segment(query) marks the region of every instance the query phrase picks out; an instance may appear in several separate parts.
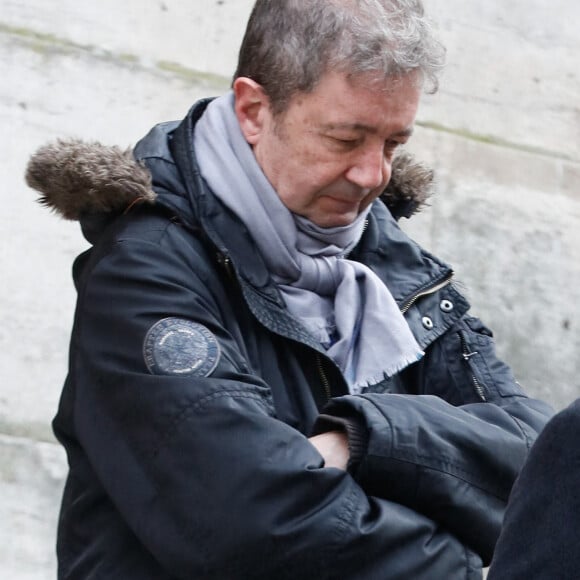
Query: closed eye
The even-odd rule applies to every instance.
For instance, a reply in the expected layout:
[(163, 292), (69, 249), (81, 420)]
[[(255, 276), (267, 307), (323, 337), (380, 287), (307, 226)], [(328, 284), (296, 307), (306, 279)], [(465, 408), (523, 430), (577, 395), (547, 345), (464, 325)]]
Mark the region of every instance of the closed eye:
[(330, 136), (328, 138), (332, 144), (342, 149), (347, 150), (355, 149), (357, 147), (364, 141), (360, 138), (342, 138)]

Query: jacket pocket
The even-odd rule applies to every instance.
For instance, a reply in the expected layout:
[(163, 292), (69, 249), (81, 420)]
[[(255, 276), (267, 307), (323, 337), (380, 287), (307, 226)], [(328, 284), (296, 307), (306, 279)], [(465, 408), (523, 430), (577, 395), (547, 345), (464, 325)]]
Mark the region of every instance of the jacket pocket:
[(478, 318), (470, 317), (465, 317), (458, 326), (457, 334), (459, 341), (460, 356), (463, 368), (477, 397), (481, 401), (488, 401), (492, 402), (498, 397), (524, 396), (523, 391), (513, 376), (511, 369), (497, 357), (493, 333)]

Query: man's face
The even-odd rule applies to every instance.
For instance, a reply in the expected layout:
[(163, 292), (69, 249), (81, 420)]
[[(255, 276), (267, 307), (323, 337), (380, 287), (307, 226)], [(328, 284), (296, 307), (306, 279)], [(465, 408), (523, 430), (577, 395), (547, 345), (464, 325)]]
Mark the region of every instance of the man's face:
[(254, 153), (263, 171), (288, 209), (307, 218), (321, 227), (348, 226), (383, 191), (391, 177), (391, 164), (396, 148), (408, 140), (412, 132), (421, 90), (413, 75), (384, 82), (374, 81), (370, 75), (362, 75), (350, 80), (342, 73), (327, 73), (312, 93), (294, 95), (285, 113), (273, 117), (268, 103), (262, 110), (261, 129), (253, 138)]

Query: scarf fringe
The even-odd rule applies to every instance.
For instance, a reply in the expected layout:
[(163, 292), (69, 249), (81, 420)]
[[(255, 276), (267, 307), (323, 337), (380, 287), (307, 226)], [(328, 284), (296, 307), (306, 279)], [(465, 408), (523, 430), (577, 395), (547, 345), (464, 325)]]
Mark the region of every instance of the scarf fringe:
[(425, 354), (424, 351), (420, 351), (413, 357), (405, 357), (385, 370), (367, 379), (358, 382), (350, 386), (352, 394), (361, 394), (367, 389), (377, 384), (389, 379), (411, 365), (421, 360)]

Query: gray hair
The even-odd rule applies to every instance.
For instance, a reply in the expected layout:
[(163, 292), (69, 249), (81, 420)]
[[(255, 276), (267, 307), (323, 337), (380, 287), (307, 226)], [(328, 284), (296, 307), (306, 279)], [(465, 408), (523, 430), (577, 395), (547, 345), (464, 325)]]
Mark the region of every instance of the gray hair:
[(261, 85), (269, 97), (274, 114), (283, 112), (294, 94), (311, 92), (325, 73), (331, 70), (345, 73), (352, 76), (373, 72), (388, 78), (418, 72), (419, 82), (426, 83), (427, 92), (436, 92), (438, 85), (437, 76), (444, 64), (446, 48), (435, 38), (431, 25), (425, 16), (421, 0), (257, 0), (250, 17), (239, 55), (238, 66), (234, 78), (249, 77)]

